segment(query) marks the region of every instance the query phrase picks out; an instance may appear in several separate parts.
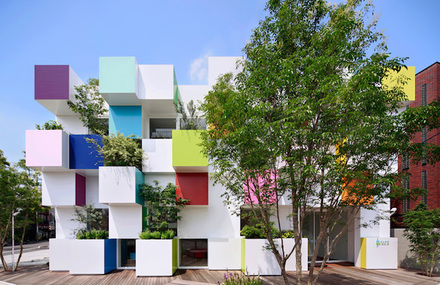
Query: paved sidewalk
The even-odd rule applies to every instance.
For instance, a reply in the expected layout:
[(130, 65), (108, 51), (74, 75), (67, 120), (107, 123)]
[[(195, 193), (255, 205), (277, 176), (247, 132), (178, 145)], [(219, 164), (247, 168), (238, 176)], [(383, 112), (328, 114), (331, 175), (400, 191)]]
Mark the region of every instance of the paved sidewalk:
[[(41, 264), (46, 264), (49, 260), (49, 252), (48, 241), (43, 241), (41, 242), (24, 244), (23, 248), (24, 248), (22, 256), (20, 260), (19, 267), (22, 266)], [(5, 259), (8, 264), (8, 266), (12, 266), (12, 246), (6, 246), (4, 249), (4, 255)], [(16, 262), (18, 258), (20, 251), (20, 246), (15, 244), (14, 257)]]

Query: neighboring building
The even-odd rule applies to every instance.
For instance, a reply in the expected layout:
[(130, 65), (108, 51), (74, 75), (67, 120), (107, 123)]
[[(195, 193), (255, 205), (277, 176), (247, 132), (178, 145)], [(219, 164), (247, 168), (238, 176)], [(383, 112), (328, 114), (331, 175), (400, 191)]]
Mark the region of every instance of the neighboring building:
[[(428, 208), (440, 208), (440, 171), (439, 164), (430, 164), (424, 159), (417, 163), (413, 163), (408, 156), (399, 159), (398, 165), (399, 171), (406, 170), (410, 174), (409, 179), (402, 180), (402, 186), (407, 189), (419, 188), (424, 188), (428, 190), (427, 196), (420, 197), (415, 201), (406, 200), (400, 201), (396, 200), (392, 202), (392, 206), (397, 209), (393, 217), (394, 219), (393, 227), (402, 227), (402, 214), (415, 207), (421, 201), (427, 204)], [(407, 107), (410, 108), (424, 106), (440, 98), (440, 62), (435, 62), (415, 75), (415, 100)], [(425, 127), (422, 131), (417, 133), (412, 141), (415, 143), (425, 142), (440, 145), (439, 129), (429, 130), (429, 132)]]
[[(118, 132), (142, 138), (142, 146), (148, 156), (141, 170), (131, 167), (104, 167), (98, 154), (83, 138), (92, 136), (80, 121), (78, 116), (69, 109), (66, 101), (74, 99), (74, 87), (83, 84), (69, 65), (35, 65), (35, 99), (55, 115), (57, 121), (64, 125), (64, 130), (26, 130), (27, 165), (42, 171), (42, 203), (55, 209), (56, 238), (50, 240), (50, 270), (67, 270), (74, 274), (103, 274), (115, 269), (136, 269), (138, 275), (170, 275), (176, 268), (239, 269), (247, 268), (251, 274), (272, 275), (281, 274), (273, 254), (261, 250), (264, 242), (253, 249), (240, 235), (240, 218), (231, 214), (220, 195), (225, 191), (221, 185), (213, 185), (209, 172), (208, 159), (200, 154), (199, 131), (179, 130), (179, 115), (175, 112), (174, 102), (180, 100), (186, 104), (191, 100), (202, 100), (221, 73), (235, 72), (237, 57), (209, 57), (208, 85), (178, 85), (173, 65), (139, 65), (134, 57), (102, 57), (99, 62), (100, 91), (109, 106), (109, 132), (114, 133)], [(358, 225), (369, 222), (390, 209), (388, 204), (379, 206), (378, 211), (361, 210), (356, 220), (343, 235), (337, 248), (331, 257), (331, 261), (351, 261), (357, 266), (365, 268), (394, 268), (398, 265), (395, 250), (395, 239), (390, 238), (390, 227), (388, 219), (365, 228)], [(172, 242), (172, 248), (159, 250), (159, 245), (150, 248), (140, 243), (138, 236), (144, 227), (145, 208), (142, 200), (137, 194), (139, 185), (144, 182), (151, 183), (157, 179), (163, 187), (169, 182), (177, 184), (179, 195), (190, 200), (190, 204), (181, 211), (182, 220), (177, 223), (178, 238)], [(109, 239), (105, 241), (95, 240), (76, 240), (74, 234), (79, 225), (73, 219), (74, 209), (90, 203), (108, 213)], [(303, 270), (307, 270), (307, 257), (319, 231), (318, 217), (313, 211), (304, 224), (303, 261)], [(280, 202), (282, 221), (282, 231), (292, 229), (289, 202), (283, 198)], [(172, 256), (171, 271), (164, 270), (165, 265), (161, 265), (167, 254)], [(287, 264), (287, 270), (295, 270), (295, 261), (292, 257)], [(147, 257), (151, 257), (153, 261), (146, 261)]]

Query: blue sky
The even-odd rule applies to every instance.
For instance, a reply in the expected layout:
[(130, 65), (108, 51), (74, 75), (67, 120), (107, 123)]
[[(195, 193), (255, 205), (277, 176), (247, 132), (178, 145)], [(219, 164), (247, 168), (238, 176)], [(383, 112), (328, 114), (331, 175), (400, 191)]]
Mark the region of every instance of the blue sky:
[[(98, 56), (136, 56), (139, 64), (174, 64), (179, 84), (207, 84), (204, 69), (207, 56), (241, 56), (243, 46), (249, 38), (252, 30), (264, 16), (265, 0), (173, 0), (151, 1), (80, 0), (72, 1), (48, 0), (0, 0), (0, 148), (12, 163), (22, 157), (21, 151), (25, 149), (25, 130), (55, 118), (52, 114), (34, 100), (34, 64), (69, 64), (85, 82), (89, 77), (98, 77)], [(438, 15), (440, 1), (388, 0), (374, 0), (375, 10), (380, 16), (379, 27), (388, 37), (388, 46), (392, 55), (409, 57), (407, 64), (416, 66), (416, 73), (440, 59), (440, 19)]]

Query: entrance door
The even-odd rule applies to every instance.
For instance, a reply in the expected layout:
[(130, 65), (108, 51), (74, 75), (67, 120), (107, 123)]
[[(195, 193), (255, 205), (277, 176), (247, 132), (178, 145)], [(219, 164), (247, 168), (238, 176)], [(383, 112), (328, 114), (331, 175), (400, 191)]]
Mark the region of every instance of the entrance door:
[[(303, 228), (303, 236), (308, 238), (308, 249), (309, 261), (313, 255), (320, 229), (319, 216), (318, 212), (313, 211), (308, 213), (304, 219)], [(335, 252), (332, 253), (328, 262), (340, 261), (344, 261), (348, 260), (348, 234), (346, 229), (343, 233), (338, 242), (336, 246)], [(331, 241), (336, 235), (343, 227), (347, 219), (345, 218), (340, 224), (336, 225), (335, 229), (328, 240), (324, 241), (329, 246)], [(324, 244), (321, 244), (318, 255), (317, 261), (321, 261), (324, 256)]]
[(121, 239), (123, 240), (119, 240), (119, 244), (118, 257), (119, 257), (118, 264), (120, 268), (131, 269), (135, 268), (136, 264), (136, 253), (135, 244), (136, 244), (134, 239)]

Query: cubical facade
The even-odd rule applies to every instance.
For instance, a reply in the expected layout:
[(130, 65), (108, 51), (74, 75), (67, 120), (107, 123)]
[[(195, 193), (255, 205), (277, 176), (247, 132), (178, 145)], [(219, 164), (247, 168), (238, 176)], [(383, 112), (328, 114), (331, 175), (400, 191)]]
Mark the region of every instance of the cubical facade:
[[(220, 185), (214, 185), (209, 174), (211, 170), (208, 159), (200, 151), (200, 130), (179, 130), (179, 117), (174, 104), (179, 101), (185, 104), (192, 100), (199, 101), (209, 92), (219, 75), (229, 72), (236, 72), (236, 57), (209, 57), (208, 62), (208, 85), (178, 85), (173, 65), (139, 65), (134, 57), (101, 57), (99, 61), (99, 90), (109, 107), (109, 132), (135, 136), (142, 139), (142, 147), (146, 154), (142, 168), (103, 166), (103, 159), (86, 138), (92, 138), (101, 143), (99, 136), (91, 134), (67, 105), (68, 100), (75, 101), (75, 87), (84, 84), (69, 65), (35, 65), (35, 99), (56, 116), (57, 121), (63, 125), (63, 130), (26, 130), (26, 143), (27, 165), (42, 172), (42, 204), (55, 209), (56, 229), (56, 238), (50, 240), (50, 271), (68, 271), (73, 274), (104, 274), (115, 269), (136, 269), (137, 276), (171, 276), (177, 268), (247, 270), (250, 274), (271, 275), (280, 275), (280, 269), (273, 254), (264, 250), (265, 240), (248, 240), (240, 236), (241, 219), (231, 213), (221, 196), (226, 190)], [(357, 266), (369, 269), (397, 267), (396, 239), (390, 238), (389, 221), (383, 220), (366, 228), (359, 226), (379, 215), (379, 211), (361, 210), (358, 217), (341, 239), (338, 247), (331, 257), (331, 261), (351, 261)], [(189, 204), (181, 212), (182, 219), (175, 224), (178, 236), (171, 240), (140, 240), (139, 235), (145, 228), (146, 207), (139, 193), (139, 186), (144, 183), (152, 184), (156, 180), (163, 186), (169, 183), (177, 184), (177, 195), (189, 200)], [(81, 207), (89, 203), (102, 210), (108, 224), (109, 238), (104, 240), (77, 240), (74, 232), (80, 226), (74, 219), (75, 207)], [(312, 250), (319, 231), (318, 218), (312, 210), (303, 228), (303, 267), (299, 270), (307, 270), (307, 259)], [(292, 229), (288, 199), (281, 199), (282, 230)], [(287, 264), (287, 270), (295, 271), (295, 259), (291, 258)], [(295, 246), (292, 238), (285, 243), (286, 248)], [(389, 210), (389, 205), (384, 205), (382, 210)]]

